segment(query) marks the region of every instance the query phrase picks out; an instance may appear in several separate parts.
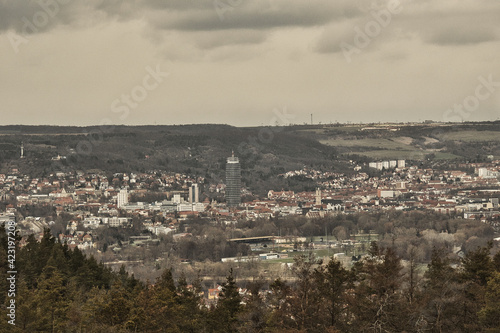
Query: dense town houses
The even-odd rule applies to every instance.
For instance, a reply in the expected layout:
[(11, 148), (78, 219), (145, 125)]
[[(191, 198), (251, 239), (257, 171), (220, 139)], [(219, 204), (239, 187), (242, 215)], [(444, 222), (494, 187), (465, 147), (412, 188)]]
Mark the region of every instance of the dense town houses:
[[(377, 170), (377, 164), (368, 166), (355, 165), (353, 169), (358, 170), (350, 175), (306, 168), (289, 171), (278, 176), (286, 178), (299, 177), (312, 180), (316, 185), (317, 190), (298, 192), (282, 189), (271, 189), (263, 196), (253, 195), (247, 188), (242, 188), (242, 193), (248, 198), (236, 207), (227, 207), (224, 200), (225, 184), (207, 184), (204, 178), (186, 174), (157, 171), (146, 173), (117, 173), (110, 175), (95, 173), (76, 172), (51, 174), (42, 178), (33, 178), (14, 170), (7, 174), (0, 174), (0, 198), (8, 203), (0, 214), (0, 222), (14, 219), (26, 228), (26, 232), (40, 233), (53, 222), (45, 216), (29, 215), (30, 207), (52, 207), (57, 215), (66, 214), (71, 216), (64, 233), (70, 245), (84, 248), (93, 246), (91, 231), (97, 228), (124, 228), (132, 226), (132, 216), (139, 220), (155, 235), (174, 233), (179, 222), (194, 217), (198, 217), (229, 224), (239, 220), (266, 219), (287, 216), (305, 216), (309, 218), (321, 218), (329, 215), (392, 210), (428, 210), (444, 214), (450, 214), (467, 219), (478, 219), (496, 228), (500, 215), (498, 201), (500, 190), (498, 178), (500, 161), (460, 165), (457, 170), (422, 169), (403, 160), (386, 162), (388, 169)], [(87, 230), (88, 234), (76, 235), (78, 229)]]

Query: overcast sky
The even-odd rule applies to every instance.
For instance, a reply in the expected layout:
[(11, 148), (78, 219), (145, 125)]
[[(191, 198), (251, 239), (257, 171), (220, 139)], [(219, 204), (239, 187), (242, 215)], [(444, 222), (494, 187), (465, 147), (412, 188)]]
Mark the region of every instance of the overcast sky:
[[(30, 124), (87, 125), (104, 123), (125, 124), (166, 124), (225, 123), (238, 126), (266, 125), (287, 122), (299, 124), (310, 121), (311, 112), (315, 123), (345, 122), (422, 121), (428, 119), (444, 121), (497, 120), (500, 115), (500, 0), (317, 0), (67, 0), (0, 0), (0, 124)], [(276, 109), (288, 113), (285, 118), (275, 116)]]

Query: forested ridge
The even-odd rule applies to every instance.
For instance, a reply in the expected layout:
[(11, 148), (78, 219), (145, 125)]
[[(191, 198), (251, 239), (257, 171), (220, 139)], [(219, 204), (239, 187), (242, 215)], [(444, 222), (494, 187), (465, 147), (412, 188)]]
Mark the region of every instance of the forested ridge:
[[(239, 157), (242, 169), (242, 183), (254, 193), (265, 194), (271, 188), (277, 189), (285, 188), (297, 191), (314, 190), (315, 183), (299, 177), (286, 179), (277, 175), (304, 167), (343, 173), (354, 173), (352, 162), (363, 166), (368, 162), (389, 159), (404, 159), (423, 168), (454, 168), (460, 163), (489, 161), (488, 156), (498, 158), (500, 122), (488, 122), (449, 124), (377, 124), (372, 126), (360, 124), (330, 124), (245, 127), (211, 124), (155, 126), (102, 126), (80, 127), (48, 126), (0, 126), (0, 173), (8, 173), (17, 168), (21, 173), (39, 177), (45, 177), (56, 172), (71, 172), (85, 170), (107, 173), (141, 173), (156, 170), (163, 170), (204, 177), (208, 183), (223, 182), (225, 159), (233, 152)], [(19, 158), (21, 143), (24, 148), (24, 158)], [(366, 172), (374, 171), (365, 167)]]
[(4, 228), (0, 231), (2, 311), (0, 332), (496, 332), (500, 331), (500, 252), (491, 255), (491, 244), (469, 252), (457, 262), (452, 262), (440, 248), (434, 248), (430, 262), (423, 271), (412, 258), (403, 262), (393, 249), (380, 247), (373, 241), (368, 255), (348, 270), (334, 259), (325, 262), (304, 254), (296, 258), (292, 268), (295, 277), (289, 281), (280, 280), (266, 281), (258, 277), (244, 286), (249, 291), (242, 296), (232, 269), (223, 284), (218, 303), (210, 305), (204, 301), (200, 281), (187, 281), (182, 275), (175, 281), (171, 269), (166, 269), (157, 280), (143, 283), (128, 274), (124, 269), (114, 272), (92, 258), (88, 258), (77, 249), (69, 250), (67, 246), (56, 242), (48, 230), (39, 243), (30, 235), (25, 246), (16, 250), (16, 326), (7, 323), (8, 284), (7, 237)]

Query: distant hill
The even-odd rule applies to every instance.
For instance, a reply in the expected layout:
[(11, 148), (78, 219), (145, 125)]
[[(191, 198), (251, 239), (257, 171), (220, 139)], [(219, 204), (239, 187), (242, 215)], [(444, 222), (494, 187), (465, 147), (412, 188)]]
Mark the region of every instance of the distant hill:
[[(105, 172), (144, 172), (152, 170), (161, 170), (187, 173), (206, 177), (211, 183), (224, 180), (225, 160), (233, 152), (241, 160), (243, 183), (252, 190), (261, 193), (270, 188), (278, 189), (283, 188), (301, 189), (313, 188), (314, 184), (306, 180), (296, 183), (276, 176), (287, 171), (307, 167), (326, 171), (353, 172), (349, 159), (360, 163), (384, 159), (404, 159), (440, 165), (455, 161), (483, 161), (491, 154), (496, 158), (500, 157), (500, 122), (483, 122), (479, 123), (442, 124), (438, 123), (422, 124), (343, 124), (240, 128), (226, 125), (203, 124), (197, 125), (157, 126), (70, 127), (58, 126), (0, 126), (0, 172), (7, 172), (14, 167), (25, 173), (36, 175), (45, 175), (58, 170), (101, 170)], [(24, 144), (24, 159), (19, 159), (21, 142)]]
[[(281, 183), (275, 176), (291, 169), (299, 169), (305, 166), (326, 169), (346, 168), (336, 158), (336, 148), (321, 144), (317, 139), (304, 136), (296, 131), (281, 127), (255, 128), (238, 128), (225, 125), (186, 125), (182, 126), (118, 126), (111, 128), (95, 127), (0, 126), (0, 167), (3, 173), (16, 166), (22, 172), (38, 175), (44, 175), (59, 170), (101, 170), (107, 172), (144, 172), (152, 170), (162, 170), (187, 173), (206, 177), (213, 182), (223, 181), (226, 159), (233, 152), (241, 159), (243, 182), (255, 190), (263, 190), (264, 185), (268, 188), (274, 181), (278, 187), (289, 186), (285, 183)], [(23, 141), (25, 158), (20, 160), (20, 146)]]

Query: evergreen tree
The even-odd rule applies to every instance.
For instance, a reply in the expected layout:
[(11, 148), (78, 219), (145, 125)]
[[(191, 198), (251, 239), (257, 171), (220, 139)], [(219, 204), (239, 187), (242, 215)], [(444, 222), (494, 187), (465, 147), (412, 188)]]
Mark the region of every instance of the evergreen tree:
[(471, 251), (466, 254), (462, 261), (463, 271), (463, 277), (465, 280), (474, 282), (481, 286), (486, 286), (489, 279), (492, 275), (495, 269), (495, 265), (490, 255), (490, 251), (493, 245), (490, 241), (487, 246), (483, 247), (478, 247), (475, 251)]
[(231, 268), (225, 282), (222, 287), (216, 307), (212, 314), (210, 325), (211, 325), (210, 329), (214, 332), (238, 332), (238, 316), (242, 310), (241, 297), (233, 275), (233, 269)]
[(402, 268), (400, 259), (392, 249), (380, 249), (376, 243), (372, 243), (369, 257), (355, 266), (354, 270), (358, 282), (355, 291), (351, 309), (353, 318), (353, 329), (359, 331), (373, 330), (376, 331), (392, 331), (396, 332), (406, 330), (409, 324), (408, 315), (401, 292), (402, 275), (401, 272)]
[(242, 326), (240, 330), (246, 332), (250, 333), (255, 332), (263, 332), (266, 327), (268, 309), (263, 299), (260, 294), (260, 291), (263, 286), (264, 282), (263, 280), (259, 280), (249, 283), (248, 288), (250, 295), (244, 300), (246, 304), (240, 318), (243, 322)]
[(352, 274), (343, 267), (341, 263), (332, 257), (326, 266), (323, 265), (318, 268), (315, 273), (315, 280), (318, 290), (323, 298), (322, 303), (324, 302), (329, 318), (328, 326), (341, 330), (345, 327), (346, 323), (344, 319), (349, 304), (346, 295), (346, 291), (350, 288), (352, 288)]
[(485, 294), (487, 284), (495, 272), (494, 262), (490, 256), (490, 251), (493, 246), (491, 242), (484, 247), (479, 247), (474, 251), (469, 251), (462, 260), (462, 264), (463, 270), (461, 276), (461, 281), (464, 286), (464, 296), (462, 316), (465, 326), (471, 330), (478, 330), (480, 326), (478, 313), (485, 305)]
[(276, 330), (291, 327), (293, 324), (290, 313), (290, 308), (289, 299), (292, 295), (291, 287), (287, 285), (286, 281), (280, 279), (276, 279), (270, 286), (270, 294), (268, 298), (268, 302), (271, 312), (267, 321), (267, 326), (272, 329)]
[(316, 260), (315, 255), (311, 254), (308, 257), (301, 255), (295, 257), (292, 271), (297, 278), (293, 292), (293, 297), (289, 299), (291, 316), (294, 318), (295, 328), (301, 330), (305, 329), (311, 332), (321, 331), (324, 327), (323, 318), (325, 318), (322, 312), (323, 306), (321, 291), (317, 288), (314, 274), (317, 266), (321, 265), (321, 261)]
[(102, 309), (104, 305), (104, 301), (108, 296), (108, 291), (104, 289), (93, 287), (90, 291), (86, 292), (86, 300), (82, 307), (82, 321), (81, 326), (85, 329), (91, 332), (102, 330), (109, 328), (109, 325), (103, 320), (102, 315)]
[(434, 248), (432, 252), (431, 261), (425, 274), (424, 295), (426, 305), (423, 311), (427, 324), (432, 332), (445, 332), (462, 331), (465, 326), (465, 315), (468, 307), (468, 303), (465, 297), (465, 285), (460, 281), (458, 272), (451, 267), (451, 263), (446, 253), (444, 248)]
[(26, 283), (23, 279), (19, 279), (17, 282), (16, 305), (16, 327), (23, 331), (27, 332), (31, 331), (35, 331), (36, 317), (37, 316), (36, 312), (37, 306), (35, 296), (35, 290), (29, 290)]
[(166, 269), (156, 281), (154, 285), (149, 286), (136, 297), (136, 301), (131, 310), (130, 320), (127, 326), (132, 327), (140, 331), (163, 332), (179, 332), (179, 321), (182, 321), (177, 292), (173, 278), (172, 273), (170, 269)]
[(480, 310), (479, 315), (480, 321), (483, 325), (487, 329), (492, 332), (500, 332), (500, 272), (494, 272), (491, 277), (488, 281), (485, 296), (485, 303), (484, 307)]
[(57, 332), (64, 331), (66, 324), (69, 301), (67, 297), (66, 281), (64, 281), (63, 276), (57, 268), (53, 266), (46, 266), (43, 271), (37, 283), (37, 287), (35, 291), (34, 299), (36, 307), (36, 311), (35, 315), (36, 321), (35, 326), (37, 331)]
[(203, 294), (201, 286), (201, 281), (198, 277), (189, 287), (183, 273), (178, 280), (178, 284), (177, 289), (179, 313), (178, 322), (178, 326), (181, 332), (190, 332), (195, 333), (204, 331), (205, 327), (203, 317), (207, 315), (202, 304), (202, 299), (201, 295)]
[(36, 282), (38, 277), (41, 272), (41, 267), (39, 268), (41, 264), (39, 247), (40, 249), (40, 244), (35, 238), (33, 234), (30, 234), (27, 238), (26, 245), (17, 252), (17, 261), (18, 269), (20, 276), (24, 279), (29, 289), (36, 286)]
[(129, 320), (129, 314), (133, 301), (129, 292), (125, 288), (121, 282), (117, 279), (113, 284), (110, 290), (109, 289), (101, 300), (97, 299), (97, 322), (111, 327), (124, 328)]

